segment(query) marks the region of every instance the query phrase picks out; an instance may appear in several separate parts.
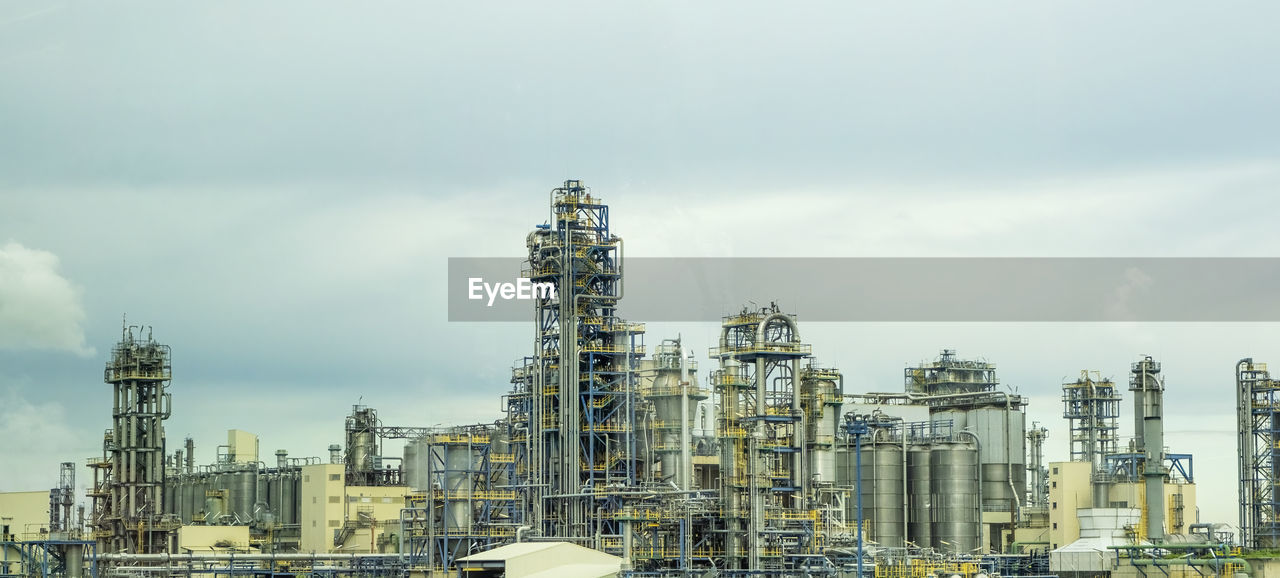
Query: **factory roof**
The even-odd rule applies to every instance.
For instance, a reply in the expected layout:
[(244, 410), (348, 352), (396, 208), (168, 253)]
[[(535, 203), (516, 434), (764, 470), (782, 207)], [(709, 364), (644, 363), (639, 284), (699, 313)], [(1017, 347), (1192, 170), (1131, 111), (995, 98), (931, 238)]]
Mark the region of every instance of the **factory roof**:
[(512, 544), (458, 559), (458, 567), (465, 569), (502, 568), (508, 578), (604, 578), (616, 576), (623, 562), (622, 558), (566, 542), (528, 542)]

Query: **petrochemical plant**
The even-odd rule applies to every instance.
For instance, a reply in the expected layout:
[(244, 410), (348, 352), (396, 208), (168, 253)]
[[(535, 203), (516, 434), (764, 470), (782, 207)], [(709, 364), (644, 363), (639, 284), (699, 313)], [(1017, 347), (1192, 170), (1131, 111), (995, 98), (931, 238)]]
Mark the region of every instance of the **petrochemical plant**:
[[(552, 192), (552, 220), (527, 235), (523, 277), (556, 289), (533, 300), (534, 348), (514, 364), (502, 414), (491, 423), (432, 427), (385, 425), (374, 407), (355, 405), (342, 425), (342, 440), (321, 457), (262, 456), (255, 434), (231, 429), (213, 464), (195, 464), (195, 440), (166, 440), (165, 422), (184, 412), (181, 396), (170, 393), (171, 351), (145, 328), (125, 327), (104, 371), (114, 399), (101, 455), (89, 459), (89, 507), (78, 506), (75, 462), (64, 463), (50, 491), (0, 494), (0, 576), (532, 576), (733, 577), (810, 576), (900, 578), (935, 576), (1244, 576), (1272, 571), (1264, 551), (1280, 547), (1280, 387), (1263, 365), (1244, 358), (1235, 369), (1239, 412), (1240, 526), (1197, 520), (1193, 457), (1164, 445), (1164, 375), (1158, 360), (1139, 355), (1127, 370), (1129, 394), (1094, 370), (1061, 387), (1070, 461), (1047, 463), (1043, 451), (1051, 429), (1027, 420), (1028, 399), (1001, 387), (995, 364), (944, 350), (935, 359), (905, 368), (902, 391), (867, 392), (815, 358), (796, 317), (779, 306), (742, 308), (723, 318), (718, 342), (707, 351), (670, 337), (647, 349), (645, 326), (617, 316), (623, 278), (621, 240), (611, 228), (609, 208), (578, 181), (568, 181)], [(1133, 439), (1118, 437), (1125, 403), (1132, 407)]]

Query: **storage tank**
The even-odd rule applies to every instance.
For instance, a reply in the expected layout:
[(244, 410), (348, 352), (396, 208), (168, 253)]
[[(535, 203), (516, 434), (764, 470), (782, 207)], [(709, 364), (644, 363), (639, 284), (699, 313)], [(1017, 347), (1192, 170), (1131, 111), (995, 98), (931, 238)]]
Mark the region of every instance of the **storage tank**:
[[(441, 489), (447, 492), (448, 502), (443, 522), (447, 528), (468, 528), (472, 522), (470, 499), (472, 489), (470, 471), (474, 469), (472, 465), (472, 453), (466, 443), (438, 440), (427, 449), (431, 457), (432, 479), (439, 481)], [(443, 464), (443, 471), (434, 471), (438, 464)]]
[(261, 502), (267, 502), (270, 506), (269, 510), (275, 515), (275, 520), (279, 523), (284, 523), (283, 500), (283, 484), (286, 474), (284, 469), (277, 469), (277, 470), (259, 477), (260, 492), (259, 497)]
[(253, 469), (234, 472), (231, 476), (230, 512), (234, 515), (238, 523), (246, 524), (253, 520), (253, 510), (256, 499), (257, 479), (257, 470)]
[[(219, 472), (212, 474), (208, 481), (208, 486), (207, 490), (222, 490), (224, 499), (212, 503), (208, 498), (208, 491), (206, 491), (205, 507), (206, 515), (213, 518), (206, 518), (215, 520), (219, 517), (230, 513), (231, 509), (229, 502), (231, 492), (232, 494), (230, 472), (219, 471)], [(211, 502), (215, 507), (210, 507)]]
[(283, 499), (281, 513), (282, 523), (290, 525), (297, 525), (301, 524), (300, 515), (301, 485), (301, 474), (299, 469), (294, 469), (287, 473), (282, 481), (282, 489)]
[[(509, 431), (504, 427), (499, 427), (491, 434), (490, 453), (509, 457), (512, 453)], [(490, 478), (492, 487), (496, 489), (506, 489), (501, 487), (510, 484), (510, 474), (513, 467), (513, 463), (499, 462), (490, 464), (493, 471)]]
[[(203, 490), (201, 488), (201, 477), (194, 475), (184, 475), (182, 484), (183, 516), (184, 523), (190, 524), (194, 520), (200, 518), (199, 514), (202, 509)], [(198, 489), (200, 498), (196, 498)]]
[(429, 438), (422, 438), (410, 442), (405, 446), (403, 463), (404, 473), (404, 483), (416, 492), (428, 491), (432, 488), (429, 461), (432, 454), (430, 450), (431, 443)]
[[(692, 465), (683, 458), (692, 453), (693, 431), (700, 401), (707, 399), (708, 394), (697, 386), (696, 363), (686, 356), (686, 352), (678, 340), (667, 339), (659, 345), (652, 360), (645, 365), (653, 370), (653, 380), (645, 390), (646, 398), (653, 406), (652, 452), (659, 462), (663, 480), (673, 482), (683, 489), (692, 484)], [(637, 440), (637, 454), (644, 457), (649, 451), (650, 432), (642, 431)], [(642, 419), (640, 423), (646, 426), (650, 420)]]
[(181, 515), (178, 494), (177, 476), (169, 477), (163, 485), (163, 499), (164, 501), (162, 509), (166, 513), (176, 514)]
[(931, 498), (933, 489), (931, 482), (931, 459), (932, 447), (927, 444), (916, 444), (908, 447), (908, 513), (907, 540), (922, 548), (932, 546), (932, 513)]
[[(807, 399), (812, 415), (806, 416), (806, 428), (805, 437), (809, 455), (809, 470), (810, 478), (815, 481), (833, 482), (837, 480), (834, 445), (839, 427), (840, 399), (839, 388), (836, 382), (830, 379), (807, 379), (802, 384), (802, 396)], [(833, 372), (818, 375), (837, 375)]]
[(265, 474), (260, 472), (256, 478), (255, 500), (252, 506), (253, 514), (257, 517), (261, 518), (264, 513), (278, 512), (277, 504), (273, 503), (278, 494), (270, 494), (270, 479), (277, 476), (274, 474)]
[(934, 520), (932, 530), (932, 546), (940, 550), (961, 554), (971, 553), (979, 547), (980, 537), (978, 524), (979, 452), (973, 444), (968, 442), (940, 442), (933, 445), (930, 459), (931, 509)]
[[(941, 426), (950, 421), (952, 433), (961, 431), (967, 426), (966, 411), (962, 409), (946, 409), (930, 413), (930, 421)], [(947, 433), (943, 429), (941, 433)]]
[(981, 470), (983, 511), (1014, 511), (1026, 494), (1025, 437), (1025, 413), (1016, 409), (1007, 410), (1003, 407), (984, 407), (969, 410), (966, 417), (968, 429), (977, 435), (980, 441), (979, 460)]
[(184, 474), (178, 477), (178, 518), (182, 519), (182, 523), (187, 524), (191, 523), (192, 511), (192, 493), (193, 487), (191, 477)]
[(861, 491), (864, 517), (869, 521), (871, 538), (882, 547), (903, 547), (905, 534), (904, 512), (905, 496), (904, 489), (903, 454), (901, 445), (890, 443), (868, 443), (863, 445), (861, 475), (864, 487)]

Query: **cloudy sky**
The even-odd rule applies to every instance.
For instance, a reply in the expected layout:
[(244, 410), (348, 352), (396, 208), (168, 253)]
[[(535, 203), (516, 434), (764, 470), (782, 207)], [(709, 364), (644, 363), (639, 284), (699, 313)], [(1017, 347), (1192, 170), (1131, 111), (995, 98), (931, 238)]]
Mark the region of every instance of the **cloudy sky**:
[[(167, 428), (171, 440), (194, 436), (200, 462), (210, 462), (230, 427), (257, 432), (264, 451), (318, 456), (341, 439), (342, 418), (356, 402), (374, 406), (388, 425), (427, 425), (494, 420), (513, 360), (529, 353), (533, 328), (517, 323), (448, 323), (444, 304), (448, 257), (520, 256), (528, 229), (545, 219), (547, 191), (567, 178), (581, 178), (609, 202), (630, 256), (867, 256), (1277, 256), (1280, 163), (1278, 6), (1167, 2), (1019, 2), (883, 4), (647, 3), (383, 3), (373, 6), (321, 2), (113, 3), (57, 1), (0, 3), (0, 440), (0, 490), (45, 490), (57, 481), (56, 463), (96, 455), (111, 407), (101, 368), (126, 316), (173, 347), (175, 410)], [(899, 391), (902, 368), (948, 347), (998, 363), (1003, 382), (1033, 399), (1032, 417), (1050, 427), (1049, 460), (1067, 455), (1058, 387), (1084, 368), (1125, 380), (1129, 363), (1145, 353), (1161, 359), (1167, 376), (1169, 448), (1196, 453), (1202, 520), (1236, 522), (1233, 363), (1244, 355), (1280, 363), (1277, 324), (810, 323), (801, 328), (821, 360), (844, 369), (851, 391)], [(682, 333), (694, 345), (711, 346), (713, 324), (649, 324), (650, 343)]]

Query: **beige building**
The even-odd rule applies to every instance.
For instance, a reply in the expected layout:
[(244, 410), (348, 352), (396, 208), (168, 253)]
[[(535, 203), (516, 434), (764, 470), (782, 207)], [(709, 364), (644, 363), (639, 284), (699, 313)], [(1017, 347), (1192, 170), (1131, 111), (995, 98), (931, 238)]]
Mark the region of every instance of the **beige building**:
[(259, 440), (258, 436), (250, 432), (231, 428), (228, 432), (228, 455), (231, 463), (255, 463), (259, 461)]
[(177, 537), (178, 553), (203, 554), (211, 554), (230, 551), (237, 552), (250, 552), (250, 535), (248, 526), (228, 526), (224, 525), (202, 526), (194, 526), (188, 525), (179, 528)]
[(345, 486), (344, 467), (339, 464), (306, 465), (302, 469), (301, 507), (302, 512), (301, 550), (305, 552), (376, 553), (393, 552), (398, 547), (399, 519), (409, 488), (405, 486)]
[[(1094, 507), (1090, 478), (1091, 466), (1086, 462), (1052, 462), (1050, 466), (1049, 483), (1049, 542), (1052, 549), (1062, 548), (1080, 538), (1080, 529), (1077, 510)], [(1196, 487), (1193, 483), (1168, 483), (1164, 484), (1165, 534), (1186, 534), (1191, 523), (1196, 523), (1195, 514), (1197, 506)], [(1110, 483), (1105, 508), (1142, 508), (1145, 503), (1145, 492), (1143, 482)], [(1134, 528), (1134, 533), (1145, 533), (1145, 528)]]
[[(38, 540), (46, 537), (48, 525), (49, 491), (36, 491), (34, 492), (10, 492), (0, 493), (0, 541), (15, 541)], [(19, 572), (19, 553), (15, 548), (0, 546), (0, 574), (7, 574)]]

